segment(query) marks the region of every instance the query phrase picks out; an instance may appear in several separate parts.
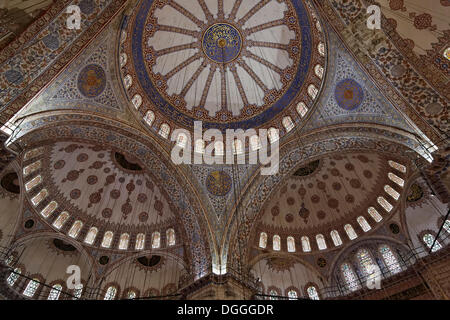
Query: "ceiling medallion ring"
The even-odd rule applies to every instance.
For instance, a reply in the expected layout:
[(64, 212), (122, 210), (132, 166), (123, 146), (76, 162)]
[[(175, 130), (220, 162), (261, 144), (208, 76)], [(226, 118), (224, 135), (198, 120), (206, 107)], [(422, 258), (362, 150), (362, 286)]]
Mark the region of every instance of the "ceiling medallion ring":
[(203, 52), (207, 58), (216, 63), (224, 65), (229, 63), (237, 59), (241, 53), (244, 41), (241, 33), (237, 27), (227, 22), (219, 22), (209, 26), (203, 34), (201, 43), (202, 45)]
[[(224, 19), (228, 14), (213, 17), (206, 5), (204, 18), (187, 3), (148, 0), (140, 3), (127, 26), (128, 34), (121, 49), (132, 61), (122, 67), (122, 76), (129, 81), (127, 92), (130, 97), (138, 96), (144, 101), (135, 106), (144, 118), (149, 110), (157, 114), (154, 126), (167, 122), (171, 128), (193, 129), (195, 121), (202, 121), (204, 129), (216, 129), (220, 130), (260, 128), (269, 125), (281, 128), (281, 116), (296, 114), (291, 110), (302, 100), (311, 106), (317, 97), (308, 97), (306, 88), (312, 83), (319, 89), (323, 80), (315, 77), (314, 64), (324, 64), (325, 55), (318, 52), (317, 45), (325, 41), (323, 32), (313, 27), (317, 17), (310, 2), (281, 0), (261, 2), (241, 17), (231, 13), (231, 19)], [(225, 41), (217, 38), (207, 44), (207, 38), (214, 39), (213, 32), (209, 33), (215, 26), (223, 26), (234, 41)], [(245, 24), (259, 14), (261, 9), (275, 14), (262, 15), (250, 24)], [(189, 20), (193, 27), (180, 23), (180, 19)], [(220, 49), (227, 48), (224, 59)], [(177, 40), (171, 40), (167, 35), (175, 36)], [(259, 38), (254, 35), (260, 33)]]

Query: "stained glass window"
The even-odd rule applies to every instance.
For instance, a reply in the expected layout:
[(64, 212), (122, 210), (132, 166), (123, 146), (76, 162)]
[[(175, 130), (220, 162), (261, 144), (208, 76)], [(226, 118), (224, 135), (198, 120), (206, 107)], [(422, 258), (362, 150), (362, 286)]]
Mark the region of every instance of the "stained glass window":
[(127, 298), (130, 299), (135, 299), (136, 297), (137, 296), (135, 291), (131, 290), (129, 290), (127, 294)]
[(322, 42), (318, 44), (318, 51), (320, 55), (325, 56), (325, 47), (324, 42), (323, 44)]
[(324, 72), (324, 68), (320, 65), (318, 65), (320, 64), (316, 65), (314, 71), (315, 69), (315, 73), (318, 78), (322, 79), (323, 77)]
[(276, 235), (274, 235), (273, 238), (273, 250), (278, 251), (282, 250), (281, 249), (281, 240), (280, 236)]
[(98, 232), (98, 229), (95, 227), (91, 227), (84, 241), (85, 243), (90, 244), (90, 245), (94, 243), (96, 236)]
[(24, 156), (24, 160), (29, 160), (36, 157), (36, 156), (40, 154), (44, 151), (43, 147), (39, 147), (39, 148), (34, 149), (27, 152), (26, 153)]
[(307, 288), (307, 293), (310, 299), (313, 300), (320, 300), (318, 293), (318, 292), (315, 286), (311, 286)]
[(379, 247), (379, 251), (381, 254), (386, 265), (392, 274), (395, 274), (401, 271), (401, 268), (396, 257), (388, 245), (384, 244)]
[(325, 250), (327, 247), (324, 236), (322, 234), (318, 234), (317, 236), (316, 234), (316, 240), (319, 250)]
[(19, 277), (21, 273), (21, 269), (20, 268), (16, 268), (15, 267), (14, 272), (11, 272), (7, 279), (7, 281), (8, 285), (13, 286)]
[[(431, 234), (428, 233), (423, 236), (423, 240), (424, 242), (427, 246), (429, 249), (433, 246), (432, 253), (433, 252), (435, 252), (443, 247), (442, 246), (437, 239), (435, 242), (435, 237)], [(433, 241), (434, 243), (434, 247), (433, 245)]]
[(260, 235), (259, 243), (259, 247), (264, 248), (266, 248), (267, 244), (267, 234), (264, 232), (263, 231)]
[(55, 211), (58, 206), (58, 203), (56, 201), (52, 201), (41, 211), (41, 215), (46, 218), (47, 218)]
[(288, 117), (284, 117), (282, 121), (283, 126), (286, 130), (286, 132), (290, 132), (294, 127), (295, 125), (292, 120), (290, 116), (286, 116)]
[(187, 146), (188, 138), (186, 134), (185, 133), (182, 133), (178, 134), (176, 143), (178, 147), (183, 148), (185, 148)]
[(197, 153), (203, 154), (205, 149), (205, 144), (204, 140), (200, 139), (199, 139), (195, 141), (195, 146), (194, 151)]
[(150, 111), (147, 112), (144, 118), (145, 123), (150, 127), (152, 126), (154, 119), (155, 121), (155, 116), (154, 112), (150, 110)]
[(314, 86), (316, 85), (310, 84), (312, 85), (309, 85), (308, 89), (308, 93), (311, 98), (314, 99), (316, 98), (318, 93), (318, 89)]
[(113, 239), (113, 235), (114, 235), (112, 231), (106, 231), (104, 235), (101, 246), (105, 248), (109, 248), (111, 245)]
[(135, 109), (139, 109), (139, 108), (142, 104), (142, 97), (138, 94), (136, 94), (132, 99), (132, 103), (135, 108)]
[(109, 286), (107, 290), (105, 295), (104, 300), (113, 300), (115, 297), (117, 292), (117, 288), (113, 286)]
[(337, 230), (334, 230), (330, 232), (330, 235), (332, 239), (335, 246), (339, 246), (343, 243), (342, 242), (341, 238)]
[(48, 300), (58, 300), (62, 290), (62, 286), (60, 284), (56, 284), (54, 285), (53, 285), (51, 290), (48, 296)]
[(167, 242), (168, 246), (174, 246), (176, 242), (175, 236), (175, 232), (174, 229), (171, 228), (167, 230), (166, 233)]
[(128, 233), (124, 233), (120, 236), (119, 245), (119, 249), (122, 250), (126, 250), (128, 248), (129, 240), (130, 237)]
[(450, 220), (446, 220), (443, 225), (444, 230), (446, 230), (449, 234), (450, 232)]
[(63, 212), (62, 212), (54, 222), (53, 225), (57, 230), (61, 229), (64, 224), (68, 219), (69, 217), (69, 213), (65, 211)]
[(343, 277), (344, 277), (347, 288), (351, 291), (356, 291), (359, 287), (359, 285), (357, 277), (349, 263), (345, 263), (341, 265), (341, 270)]
[(400, 194), (390, 186), (389, 185), (385, 185), (384, 188), (385, 192), (390, 195), (393, 199), (398, 200), (400, 196)]
[(144, 249), (145, 241), (145, 234), (141, 233), (139, 233), (136, 237), (136, 244), (135, 246), (136, 250), (142, 250)]
[(79, 283), (81, 284), (76, 285), (76, 286), (73, 292), (74, 299), (80, 299), (83, 291), (83, 284)]
[(162, 137), (166, 139), (169, 137), (170, 131), (170, 126), (168, 124), (164, 123), (161, 126), (159, 131), (158, 134)]
[(83, 224), (80, 220), (76, 220), (70, 229), (68, 235), (73, 238), (76, 238), (81, 230)]
[(23, 176), (27, 176), (41, 167), (42, 164), (41, 160), (39, 160), (35, 162), (25, 167), (24, 166), (23, 172)]
[(374, 272), (376, 267), (371, 256), (370, 255), (367, 249), (359, 249), (357, 253), (357, 257), (362, 270), (364, 275), (370, 279), (378, 275)]
[(160, 248), (160, 233), (158, 232), (154, 232), (152, 235), (152, 248)]
[(32, 201), (33, 205), (36, 206), (44, 199), (48, 196), (48, 191), (46, 189), (42, 189), (38, 194), (33, 197), (31, 201)]
[(368, 210), (369, 215), (376, 221), (374, 222), (380, 222), (382, 219), (382, 217), (374, 207), (369, 207)]
[(399, 177), (393, 173), (388, 173), (388, 175), (389, 179), (401, 187), (405, 186), (404, 185), (404, 179), (403, 179)]
[(254, 135), (250, 137), (250, 146), (252, 151), (254, 151), (259, 150), (262, 146), (261, 141), (259, 137), (260, 136)]
[(34, 279), (29, 281), (23, 293), (24, 295), (29, 297), (33, 297), (39, 286), (39, 281), (38, 279)]
[(38, 175), (31, 180), (25, 184), (25, 187), (26, 191), (29, 191), (42, 182), (42, 176), (40, 175)]
[(277, 300), (278, 292), (276, 292), (276, 291), (272, 289), (272, 290), (269, 291), (269, 295), (272, 296), (268, 299), (273, 300)]
[(297, 105), (296, 109), (299, 114), (302, 118), (307, 114), (308, 110), (308, 109), (305, 103), (303, 102), (299, 102)]
[(273, 143), (279, 140), (279, 134), (278, 129), (272, 127), (268, 129), (268, 138), (270, 143)]
[(407, 170), (405, 166), (398, 163), (394, 161), (391, 160), (388, 162), (391, 167), (403, 173), (406, 173)]
[(288, 252), (294, 252), (296, 251), (295, 244), (295, 240), (292, 236), (288, 236), (290, 237), (287, 237), (287, 244)]
[(377, 202), (388, 212), (390, 212), (393, 208), (393, 206), (383, 197), (381, 196), (377, 198)]
[(352, 240), (353, 240), (357, 238), (357, 235), (353, 228), (350, 224), (346, 224), (344, 227), (345, 232), (346, 231), (347, 235), (351, 241)]
[(358, 224), (360, 225), (364, 232), (369, 232), (367, 231), (371, 230), (371, 227), (367, 221), (363, 216), (359, 216), (357, 219)]
[(309, 243), (309, 238), (307, 236), (303, 236), (301, 239), (302, 247), (303, 251), (306, 252), (310, 252), (311, 250), (310, 241)]
[(294, 290), (290, 290), (288, 293), (289, 300), (296, 300), (298, 297), (298, 295), (296, 291)]

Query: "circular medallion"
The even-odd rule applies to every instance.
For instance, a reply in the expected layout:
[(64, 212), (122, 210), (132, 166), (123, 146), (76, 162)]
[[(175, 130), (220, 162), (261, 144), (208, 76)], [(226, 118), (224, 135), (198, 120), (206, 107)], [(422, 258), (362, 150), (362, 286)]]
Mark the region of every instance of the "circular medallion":
[(344, 79), (337, 84), (335, 91), (335, 98), (338, 104), (341, 108), (349, 111), (358, 108), (362, 103), (364, 99), (364, 92), (361, 86), (355, 80), (351, 79)]
[(230, 190), (232, 185), (232, 181), (230, 176), (226, 173), (222, 171), (213, 171), (207, 176), (206, 181), (206, 187), (208, 191), (209, 192), (213, 195), (218, 196), (223, 196), (227, 194)]
[(104, 90), (106, 86), (106, 75), (104, 69), (98, 65), (94, 64), (91, 64), (84, 67), (80, 73), (78, 77), (77, 84), (79, 90), (82, 95), (88, 98), (94, 98), (100, 95)]
[(242, 39), (238, 30), (232, 25), (225, 23), (219, 23), (213, 25), (207, 29), (203, 36), (202, 45), (203, 51), (208, 58), (218, 63), (224, 64), (230, 62), (238, 57), (242, 47)]

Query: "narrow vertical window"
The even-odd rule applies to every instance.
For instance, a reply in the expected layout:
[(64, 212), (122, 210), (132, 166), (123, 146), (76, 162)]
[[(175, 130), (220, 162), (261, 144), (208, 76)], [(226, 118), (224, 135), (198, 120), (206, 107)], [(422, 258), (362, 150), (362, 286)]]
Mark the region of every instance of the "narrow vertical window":
[(364, 232), (369, 232), (367, 231), (371, 230), (371, 227), (367, 221), (363, 216), (359, 216), (357, 219), (357, 221), (360, 226)]
[(115, 297), (117, 292), (117, 288), (113, 286), (109, 286), (105, 295), (104, 300), (114, 300)]
[(7, 282), (9, 286), (13, 286), (19, 277), (21, 273), (21, 269), (20, 268), (16, 268), (15, 267), (14, 272), (11, 272), (7, 279)]
[(374, 207), (369, 207), (368, 210), (369, 215), (373, 218), (375, 222), (380, 222), (382, 219), (382, 217)]
[(25, 296), (29, 297), (33, 297), (39, 287), (39, 281), (38, 279), (34, 279), (29, 281), (23, 293)]
[(273, 238), (273, 250), (278, 251), (282, 250), (281, 249), (281, 239), (279, 235), (274, 235)]
[(302, 247), (303, 251), (306, 252), (310, 252), (311, 250), (310, 241), (309, 243), (309, 238), (307, 236), (303, 236), (301, 239)]
[(295, 124), (293, 122), (291, 117), (289, 116), (287, 116), (283, 118), (282, 122), (284, 129), (285, 127), (286, 132), (290, 132), (295, 126)]
[(62, 286), (60, 284), (57, 284), (53, 285), (51, 290), (48, 296), (48, 300), (58, 300), (61, 292), (62, 290)]
[(152, 126), (154, 119), (155, 121), (155, 116), (154, 112), (150, 110), (150, 111), (147, 112), (144, 118), (145, 123), (150, 127)]
[(112, 231), (108, 231), (106, 232), (105, 232), (101, 245), (101, 246), (105, 248), (109, 248), (111, 245), (113, 239), (113, 235), (114, 235)]
[(396, 257), (390, 248), (390, 247), (385, 244), (384, 244), (379, 247), (379, 251), (386, 265), (392, 274), (400, 273), (401, 269), (401, 268), (399, 263)]
[(186, 134), (185, 133), (181, 133), (179, 134), (178, 134), (176, 142), (177, 146), (181, 148), (185, 148), (187, 146), (188, 142), (188, 138)]
[(385, 192), (390, 195), (393, 199), (398, 200), (400, 196), (400, 194), (390, 186), (389, 185), (385, 185), (384, 188)]
[(259, 246), (260, 248), (264, 248), (265, 249), (267, 245), (267, 234), (264, 232), (263, 231), (260, 235), (259, 242)]
[(291, 290), (288, 292), (288, 296), (289, 300), (294, 300), (298, 299), (298, 295), (296, 291), (295, 290)]
[(342, 245), (342, 241), (340, 236), (337, 230), (334, 230), (330, 232), (330, 235), (335, 246), (338, 246)]
[[(442, 247), (438, 240), (434, 241), (435, 239), (435, 238), (432, 234), (428, 233), (423, 236), (423, 240), (427, 247), (430, 248), (433, 246), (432, 250), (430, 251), (435, 252), (441, 249)], [(433, 245), (434, 242), (434, 246)]]
[(73, 238), (76, 238), (81, 230), (83, 225), (83, 224), (80, 220), (76, 220), (70, 229), (68, 235)]
[(69, 213), (65, 211), (63, 212), (62, 212), (54, 222), (53, 225), (58, 230), (62, 228), (62, 227), (68, 219), (69, 217)]
[(310, 299), (313, 300), (320, 300), (317, 289), (315, 286), (309, 286), (307, 289), (307, 293)]
[(392, 211), (393, 207), (384, 197), (381, 196), (377, 198), (377, 202), (388, 212)]
[(345, 232), (346, 231), (347, 235), (351, 241), (352, 240), (353, 240), (357, 238), (357, 235), (353, 228), (350, 224), (346, 224), (344, 227)]
[(161, 126), (159, 131), (158, 134), (162, 137), (166, 139), (169, 137), (170, 131), (170, 126), (168, 124), (164, 123)]
[(290, 237), (287, 237), (287, 244), (288, 252), (294, 252), (296, 251), (295, 244), (295, 240), (292, 236), (288, 236)]
[(84, 241), (86, 243), (90, 245), (92, 245), (94, 243), (96, 236), (98, 232), (98, 229), (95, 227), (91, 227)]
[(122, 250), (126, 250), (128, 248), (129, 240), (130, 237), (128, 233), (124, 233), (120, 236), (119, 245), (119, 249)]
[(406, 173), (407, 170), (405, 166), (398, 163), (394, 161), (390, 160), (389, 162), (388, 160), (389, 165), (396, 170), (397, 170), (403, 173)]
[(318, 234), (317, 236), (316, 234), (316, 240), (319, 250), (323, 250), (327, 249), (327, 247), (326, 243), (325, 238), (322, 234)]
[(318, 65), (320, 64), (316, 65), (314, 71), (315, 69), (315, 73), (318, 78), (322, 79), (323, 77), (324, 72), (324, 68), (320, 65)]
[(140, 233), (136, 236), (136, 240), (135, 249), (138, 250), (142, 250), (144, 249), (145, 241), (145, 234), (141, 233)]
[(270, 143), (273, 143), (279, 140), (279, 133), (278, 129), (272, 127), (268, 129), (268, 138)]
[(297, 105), (296, 109), (299, 115), (303, 118), (307, 114), (308, 110), (308, 109), (305, 103), (303, 102), (299, 102)]
[(154, 232), (152, 235), (152, 248), (160, 248), (160, 233), (158, 232)]
[(359, 289), (359, 285), (358, 280), (355, 273), (349, 263), (345, 263), (341, 265), (341, 271), (345, 281), (347, 288), (351, 291), (355, 291)]
[(175, 233), (174, 229), (170, 228), (166, 231), (167, 245), (170, 246), (174, 246), (176, 244)]
[(404, 179), (403, 179), (399, 177), (393, 173), (389, 172), (391, 173), (388, 173), (388, 178), (395, 183), (401, 187), (404, 187)]

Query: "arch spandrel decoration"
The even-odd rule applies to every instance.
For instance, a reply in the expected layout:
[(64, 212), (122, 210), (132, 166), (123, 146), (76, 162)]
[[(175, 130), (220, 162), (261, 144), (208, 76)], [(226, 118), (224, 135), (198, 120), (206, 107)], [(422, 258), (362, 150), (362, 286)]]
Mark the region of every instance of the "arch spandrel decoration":
[[(184, 229), (182, 235), (187, 240), (183, 243), (188, 244), (188, 258), (191, 262), (195, 277), (201, 277), (210, 271), (212, 259), (208, 257), (214, 256), (214, 245), (211, 241), (211, 235), (206, 230), (208, 224), (200, 206), (192, 196), (194, 192), (190, 193), (184, 192), (189, 183), (177, 180), (180, 175), (172, 166), (166, 155), (156, 147), (156, 144), (138, 134), (133, 132), (131, 128), (117, 122), (90, 116), (81, 116), (88, 121), (80, 121), (78, 116), (74, 115), (61, 115), (59, 119), (51, 118), (42, 118), (29, 123), (24, 126), (24, 132), (14, 143), (19, 144), (24, 144), (30, 147), (34, 145), (41, 145), (46, 141), (72, 140), (99, 143), (112, 148), (119, 148), (140, 159), (145, 166), (153, 169), (158, 184), (163, 185), (169, 196), (172, 204), (176, 207), (180, 222)], [(48, 126), (46, 121), (64, 120), (78, 118), (75, 122), (54, 123)], [(95, 118), (102, 123), (89, 121)], [(43, 128), (36, 129), (41, 124)], [(212, 247), (213, 253), (209, 252)], [(26, 129), (31, 129), (28, 133)]]

